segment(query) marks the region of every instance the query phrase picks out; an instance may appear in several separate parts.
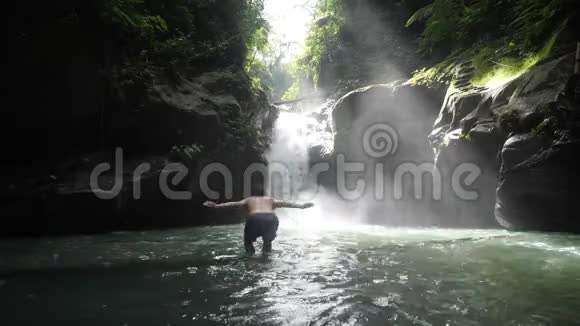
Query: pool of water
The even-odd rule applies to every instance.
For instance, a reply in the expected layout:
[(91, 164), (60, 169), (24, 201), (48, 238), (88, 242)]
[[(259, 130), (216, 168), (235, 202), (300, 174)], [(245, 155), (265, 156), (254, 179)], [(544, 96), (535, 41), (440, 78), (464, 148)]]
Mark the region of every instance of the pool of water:
[(242, 225), (143, 232), (120, 232), (101, 235), (58, 238), (14, 239), (0, 240), (0, 325), (342, 325), (577, 325), (580, 317), (580, 236), (560, 234), (520, 233), (492, 230), (407, 229), (341, 224), (313, 225), (282, 219), (281, 228), (272, 255), (248, 257), (242, 252)]

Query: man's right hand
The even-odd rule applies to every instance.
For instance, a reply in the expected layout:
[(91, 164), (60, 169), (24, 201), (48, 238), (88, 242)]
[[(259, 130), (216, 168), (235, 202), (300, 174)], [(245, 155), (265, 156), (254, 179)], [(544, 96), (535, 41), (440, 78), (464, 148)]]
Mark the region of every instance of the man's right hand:
[(210, 208), (214, 208), (218, 205), (215, 202), (211, 201), (207, 201), (203, 203), (204, 206)]

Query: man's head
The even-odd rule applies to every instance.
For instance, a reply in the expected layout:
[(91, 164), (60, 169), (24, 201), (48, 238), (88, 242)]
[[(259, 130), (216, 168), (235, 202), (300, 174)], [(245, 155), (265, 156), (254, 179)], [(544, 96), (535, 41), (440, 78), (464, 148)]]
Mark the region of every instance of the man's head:
[(264, 185), (261, 183), (253, 183), (251, 189), (251, 196), (256, 197), (258, 197), (265, 196)]

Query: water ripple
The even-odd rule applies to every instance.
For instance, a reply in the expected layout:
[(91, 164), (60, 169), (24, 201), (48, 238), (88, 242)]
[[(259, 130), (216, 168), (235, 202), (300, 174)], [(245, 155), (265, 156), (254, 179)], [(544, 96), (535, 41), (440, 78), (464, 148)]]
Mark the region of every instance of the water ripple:
[[(0, 317), (0, 322), (9, 317), (22, 322), (15, 324), (37, 324), (43, 322), (62, 324), (73, 320), (77, 324), (180, 325), (186, 322), (207, 325), (392, 325), (567, 325), (578, 321), (578, 312), (574, 302), (580, 302), (580, 237), (483, 230), (391, 229), (376, 227), (353, 227), (303, 231), (298, 228), (282, 229), (272, 255), (248, 257), (241, 252), (241, 226), (143, 232), (60, 239), (45, 239), (28, 242), (0, 242), (0, 268), (8, 275), (0, 280), (0, 294), (8, 294), (0, 304), (15, 306)], [(30, 314), (16, 314), (27, 310)]]

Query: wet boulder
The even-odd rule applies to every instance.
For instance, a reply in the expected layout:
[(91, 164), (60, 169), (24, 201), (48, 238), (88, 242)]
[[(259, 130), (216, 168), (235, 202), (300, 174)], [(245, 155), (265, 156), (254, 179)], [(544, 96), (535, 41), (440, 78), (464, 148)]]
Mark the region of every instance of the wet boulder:
[[(48, 162), (42, 168), (23, 166), (13, 173), (15, 177), (0, 183), (0, 200), (6, 207), (7, 218), (2, 222), (2, 233), (35, 234), (102, 231), (106, 230), (240, 222), (241, 216), (227, 212), (218, 216), (210, 216), (200, 205), (206, 198), (200, 189), (199, 174), (205, 164), (220, 162), (230, 168), (234, 179), (234, 198), (241, 198), (244, 169), (252, 163), (263, 162), (263, 152), (278, 112), (277, 108), (269, 104), (264, 94), (254, 94), (249, 85), (249, 80), (242, 70), (230, 67), (175, 82), (152, 80), (138, 97), (130, 88), (117, 89), (117, 107), (106, 113), (111, 114), (105, 148), (99, 152), (90, 149)], [(169, 199), (160, 186), (160, 176), (167, 165), (177, 163), (188, 168), (188, 174), (173, 189), (192, 193), (188, 199)], [(117, 183), (121, 185), (118, 194), (110, 199), (100, 199), (90, 181), (91, 172), (102, 162), (115, 167), (117, 148), (123, 151), (123, 166), (116, 176), (114, 167), (99, 176), (99, 189), (109, 190)], [(211, 179), (211, 188), (224, 195), (224, 181)], [(151, 167), (135, 179), (134, 173), (142, 163)], [(242, 116), (246, 125), (242, 126), (236, 124)], [(27, 179), (23, 181), (16, 176), (27, 174)], [(251, 134), (240, 129), (252, 127)], [(134, 193), (137, 189), (140, 196), (135, 198)], [(231, 146), (229, 150), (223, 150), (224, 146)]]
[[(202, 143), (212, 146), (224, 131), (221, 121), (229, 115), (239, 115), (242, 109), (238, 99), (227, 90), (236, 88), (230, 84), (240, 84), (245, 79), (237, 80), (237, 75), (228, 70), (218, 72), (212, 72), (190, 79), (183, 79), (177, 83), (163, 82), (156, 82), (146, 87), (143, 95), (138, 102), (129, 103), (121, 102), (123, 109), (116, 112), (112, 128), (113, 138), (121, 146), (138, 153), (165, 152), (175, 145), (185, 145), (195, 143)], [(122, 101), (126, 96), (119, 96)], [(134, 100), (135, 97), (127, 97)], [(224, 86), (229, 84), (230, 88)]]
[(499, 184), (497, 191), (497, 200), (495, 208), (495, 216), (499, 223), (506, 228), (530, 230), (580, 232), (580, 207), (576, 201), (580, 196), (580, 173), (578, 173), (578, 159), (580, 159), (580, 140), (563, 139), (550, 142), (538, 136), (527, 134), (513, 136), (506, 142), (502, 150), (502, 167)]
[[(506, 194), (507, 184), (503, 186), (497, 184), (504, 182), (504, 171), (529, 159), (543, 146), (546, 141), (529, 135), (544, 125), (556, 125), (559, 121), (570, 120), (558, 107), (557, 101), (573, 72), (574, 54), (567, 54), (548, 58), (520, 76), (499, 86), (491, 87), (476, 87), (472, 85), (450, 86), (429, 138), (434, 150), (438, 167), (445, 173), (449, 173), (457, 166), (464, 163), (473, 163), (481, 169), (481, 177), (472, 185), (479, 195), (479, 200), (467, 202), (461, 199), (447, 196), (450, 200), (444, 204), (446, 214), (452, 214), (459, 221), (471, 218), (476, 225), (494, 226), (497, 221), (510, 220), (509, 215), (517, 210), (506, 209), (520, 204), (507, 204), (513, 200), (520, 202), (516, 194)], [(496, 198), (496, 193), (505, 195), (502, 199)], [(503, 226), (508, 224), (500, 222)]]

